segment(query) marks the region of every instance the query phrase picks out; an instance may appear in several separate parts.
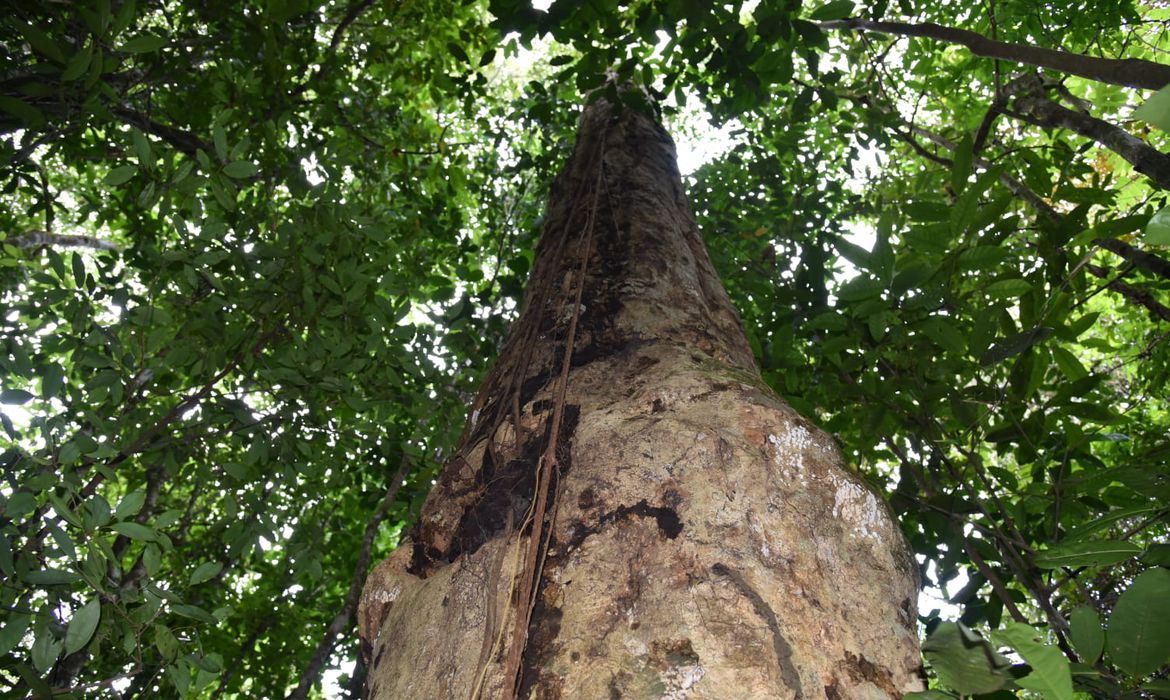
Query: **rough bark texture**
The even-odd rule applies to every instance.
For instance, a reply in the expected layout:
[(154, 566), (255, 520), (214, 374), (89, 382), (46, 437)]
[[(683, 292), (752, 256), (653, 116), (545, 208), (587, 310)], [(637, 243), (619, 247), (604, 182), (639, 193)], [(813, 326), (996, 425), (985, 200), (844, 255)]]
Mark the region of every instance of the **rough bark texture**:
[(883, 501), (844, 467), (833, 441), (774, 396), (761, 382), (741, 325), (709, 261), (683, 193), (671, 140), (650, 118), (627, 111), (618, 119), (600, 102), (585, 110), (575, 151), (551, 194), (547, 221), (521, 315), (471, 414), (461, 447), (425, 503), (412, 546), (399, 549), (368, 578), (359, 615), (373, 698), (772, 698), (896, 698), (918, 687), (919, 652), (915, 630), (916, 566)]

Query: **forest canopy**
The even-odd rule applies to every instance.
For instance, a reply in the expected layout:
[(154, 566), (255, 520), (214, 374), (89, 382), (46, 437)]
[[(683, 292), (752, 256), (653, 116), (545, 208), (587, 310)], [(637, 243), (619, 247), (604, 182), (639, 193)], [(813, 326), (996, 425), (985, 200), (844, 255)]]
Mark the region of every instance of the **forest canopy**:
[(518, 307), (552, 180), (572, 147), (577, 117), (589, 96), (658, 115), (677, 137), (700, 143), (718, 129), (727, 142), (685, 179), (695, 215), (770, 388), (836, 437), (851, 464), (887, 498), (920, 563), (927, 604), (919, 613), (930, 690), (922, 697), (1170, 698), (1170, 419), (1166, 387), (1170, 372), (1170, 11), (1159, 2), (752, 1), (647, 0), (531, 3), (519, 0), (269, 0), (263, 3), (83, 0), (12, 3), (0, 19), (0, 557), (0, 688), (7, 697), (362, 697), (354, 615), (365, 572), (405, 537)]

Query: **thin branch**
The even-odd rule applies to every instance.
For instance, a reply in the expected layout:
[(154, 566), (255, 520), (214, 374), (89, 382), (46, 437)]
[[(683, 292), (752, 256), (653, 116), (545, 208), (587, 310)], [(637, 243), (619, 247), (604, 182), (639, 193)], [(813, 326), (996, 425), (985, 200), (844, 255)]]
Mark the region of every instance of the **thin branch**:
[(335, 29), (332, 35), (329, 47), (329, 53), (335, 52), (340, 43), (345, 32), (362, 14), (374, 4), (374, 0), (361, 0), (350, 7)]
[(1170, 83), (1170, 66), (1141, 59), (1110, 59), (1027, 45), (994, 40), (972, 31), (930, 23), (919, 24), (875, 21), (855, 18), (817, 23), (823, 29), (858, 30), (897, 35), (927, 38), (964, 46), (977, 56), (1004, 60), (1051, 69), (1101, 82), (1142, 89), (1157, 90)]
[(405, 455), (382, 501), (366, 525), (358, 558), (347, 594), (341, 610), (334, 616), (301, 676), (298, 686), (287, 696), (287, 700), (305, 700), (318, 679), (335, 646), (337, 638), (349, 625), (357, 608), (358, 602), (367, 576), (373, 542), (380, 526), (393, 504), (410, 466), (410, 462)]
[(1131, 301), (1147, 309), (1154, 320), (1161, 319), (1170, 322), (1170, 309), (1156, 300), (1149, 291), (1122, 282), (1118, 279), (1109, 279), (1112, 275), (1112, 271), (1095, 265), (1087, 265), (1086, 269), (1098, 278), (1110, 280), (1104, 286)]
[(1170, 279), (1170, 262), (1154, 254), (1139, 249), (1118, 239), (1094, 239), (1094, 244), (1118, 255), (1134, 266), (1159, 276)]
[(22, 249), (38, 248), (43, 246), (54, 247), (68, 247), (85, 248), (106, 251), (119, 251), (119, 246), (112, 242), (95, 237), (83, 235), (69, 235), (55, 234), (40, 230), (30, 230), (21, 235), (2, 241), (6, 244)]
[(113, 107), (112, 112), (125, 122), (134, 126), (165, 141), (189, 157), (195, 157), (197, 151), (202, 150), (209, 153), (212, 149), (206, 142), (190, 132), (158, 122), (136, 111), (123, 107)]

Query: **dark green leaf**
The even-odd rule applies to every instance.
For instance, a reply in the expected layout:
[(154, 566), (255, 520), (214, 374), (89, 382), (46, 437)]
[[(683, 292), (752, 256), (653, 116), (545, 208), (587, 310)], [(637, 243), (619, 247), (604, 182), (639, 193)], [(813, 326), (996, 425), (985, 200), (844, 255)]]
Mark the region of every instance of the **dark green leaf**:
[(995, 343), (984, 352), (980, 360), (982, 366), (990, 366), (1021, 353), (1052, 334), (1053, 329), (1048, 327), (1038, 327), (1010, 336), (1000, 341)]
[(33, 399), (34, 395), (26, 391), (18, 389), (5, 389), (0, 394), (0, 403), (11, 405), (22, 405), (27, 403)]
[(101, 617), (101, 607), (99, 599), (93, 599), (80, 608), (76, 610), (68, 625), (65, 637), (64, 650), (66, 655), (71, 654), (85, 647), (93, 636)]
[(941, 622), (922, 645), (923, 654), (938, 677), (943, 686), (963, 694), (976, 694), (989, 693), (1004, 687), (1012, 680), (1008, 672), (1011, 662), (996, 651), (987, 640), (961, 623), (951, 622)]
[(1075, 609), (1070, 618), (1070, 628), (1072, 642), (1079, 656), (1088, 664), (1094, 664), (1100, 657), (1104, 648), (1105, 635), (1100, 618), (1095, 610), (1086, 604)]
[(164, 37), (151, 34), (142, 34), (124, 43), (120, 48), (121, 51), (132, 54), (153, 52), (166, 45), (167, 41)]
[(230, 177), (240, 179), (251, 177), (255, 175), (259, 172), (259, 168), (254, 164), (248, 161), (234, 161), (224, 166), (223, 172)]
[(156, 540), (158, 536), (156, 532), (149, 527), (133, 522), (116, 522), (110, 525), (110, 529), (120, 534), (132, 539), (148, 541), (152, 541)]
[(136, 175), (138, 171), (138, 166), (134, 164), (127, 164), (112, 169), (105, 177), (104, 182), (110, 186), (118, 186), (124, 184)]
[(1100, 540), (1102, 541), (1063, 542), (1037, 553), (1035, 561), (1037, 566), (1049, 569), (1063, 567), (1090, 566), (1106, 566), (1118, 563), (1134, 557), (1143, 551), (1141, 547), (1131, 543), (1111, 540)]
[(1109, 619), (1106, 634), (1106, 649), (1110, 659), (1117, 667), (1136, 677), (1146, 676), (1170, 660), (1170, 625), (1165, 624), (1170, 618), (1170, 570), (1155, 568), (1146, 571), (1137, 577), (1119, 599)]
[(189, 579), (189, 585), (195, 585), (207, 581), (215, 577), (223, 568), (223, 564), (219, 562), (205, 562), (195, 569), (192, 573)]
[(841, 19), (848, 17), (853, 13), (853, 2), (850, 0), (832, 0), (832, 1), (814, 10), (810, 15), (810, 19), (817, 21), (827, 21)]

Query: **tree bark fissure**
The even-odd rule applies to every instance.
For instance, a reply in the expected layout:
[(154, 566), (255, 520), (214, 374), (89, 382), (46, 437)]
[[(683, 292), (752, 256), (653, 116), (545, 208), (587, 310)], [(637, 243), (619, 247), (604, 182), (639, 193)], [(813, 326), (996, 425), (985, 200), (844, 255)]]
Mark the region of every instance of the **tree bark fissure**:
[(777, 399), (761, 380), (739, 320), (710, 262), (683, 192), (671, 140), (652, 119), (626, 110), (618, 117), (601, 101), (582, 115), (577, 146), (550, 194), (546, 223), (519, 318), (473, 406), (460, 446), (423, 506), (412, 547), (399, 548), (369, 576), (359, 612), (363, 648), (369, 649), (371, 697), (678, 698), (888, 698), (919, 688), (915, 624), (916, 566), (884, 503), (844, 468), (833, 441)]

